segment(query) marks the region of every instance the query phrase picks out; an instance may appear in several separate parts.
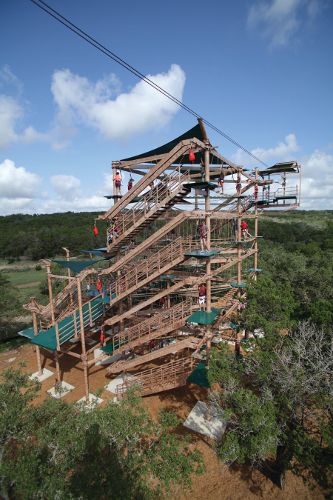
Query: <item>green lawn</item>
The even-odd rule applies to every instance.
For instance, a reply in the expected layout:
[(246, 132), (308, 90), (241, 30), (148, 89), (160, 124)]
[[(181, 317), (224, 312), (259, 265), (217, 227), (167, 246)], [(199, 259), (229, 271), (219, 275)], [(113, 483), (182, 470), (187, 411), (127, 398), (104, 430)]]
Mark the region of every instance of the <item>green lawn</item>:
[(19, 271), (3, 272), (4, 277), (6, 277), (14, 286), (27, 285), (31, 283), (42, 282), (46, 275), (45, 270), (41, 270), (37, 271), (34, 269), (29, 270)]

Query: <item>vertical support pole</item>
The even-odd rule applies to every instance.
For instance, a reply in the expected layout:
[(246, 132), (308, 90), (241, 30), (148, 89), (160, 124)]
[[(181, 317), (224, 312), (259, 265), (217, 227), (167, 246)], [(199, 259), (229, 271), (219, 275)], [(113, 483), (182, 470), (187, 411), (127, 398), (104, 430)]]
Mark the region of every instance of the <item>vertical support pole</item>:
[(47, 266), (47, 274), (48, 288), (50, 305), (51, 313), (52, 325), (54, 325), (55, 321), (54, 306), (53, 301), (53, 297), (52, 282), (50, 265), (49, 263)]
[(242, 275), (241, 249), (241, 200), (240, 196), (241, 190), (241, 174), (239, 170), (237, 173), (237, 184), (238, 200), (237, 204), (238, 220), (238, 229), (237, 227), (238, 234), (237, 241), (238, 239), (237, 258), (238, 256), (237, 269), (237, 281), (239, 285), (241, 283)]
[(56, 350), (54, 353), (54, 357), (56, 369), (56, 386), (61, 383), (61, 377), (60, 368), (58, 352)]
[[(37, 344), (36, 349), (37, 364), (38, 370), (38, 375), (42, 375), (43, 372), (41, 362), (40, 348)], [(34, 336), (37, 336), (38, 334), (37, 316), (35, 311), (32, 311), (32, 315), (33, 325)]]
[[(66, 254), (66, 259), (68, 263), (70, 259), (70, 254), (69, 250), (65, 247), (62, 247)], [(68, 280), (68, 284), (70, 284), (71, 280), (71, 271), (69, 267), (67, 270)], [(70, 293), (70, 301), (72, 305), (73, 301), (72, 293)]]
[[(209, 210), (210, 212), (210, 191), (207, 187), (205, 198), (205, 222), (207, 229), (207, 250), (210, 250), (211, 246), (211, 228)], [(205, 178), (205, 182), (210, 182), (209, 157), (209, 143), (210, 142), (206, 141), (206, 147), (204, 156)], [(207, 312), (211, 312), (211, 279), (207, 278), (206, 284), (207, 294), (207, 301), (206, 308)], [(210, 277), (211, 271), (211, 263), (209, 257), (206, 262), (206, 275)]]
[(79, 278), (77, 278), (78, 305), (79, 307), (80, 326), (81, 346), (82, 352), (81, 357), (83, 364), (84, 370), (85, 392), (86, 400), (89, 401), (89, 388), (88, 369), (86, 349), (85, 341), (84, 328), (84, 323), (82, 305), (81, 283)]
[[(255, 230), (254, 234), (255, 240), (254, 245), (255, 249), (254, 260), (254, 265), (255, 271), (258, 267), (258, 238), (257, 240), (258, 234), (258, 212), (257, 203), (255, 203)], [(256, 168), (255, 173), (256, 184), (255, 185), (257, 189), (258, 187), (258, 168), (257, 170)], [(256, 282), (257, 278), (257, 272), (255, 272), (254, 279)]]

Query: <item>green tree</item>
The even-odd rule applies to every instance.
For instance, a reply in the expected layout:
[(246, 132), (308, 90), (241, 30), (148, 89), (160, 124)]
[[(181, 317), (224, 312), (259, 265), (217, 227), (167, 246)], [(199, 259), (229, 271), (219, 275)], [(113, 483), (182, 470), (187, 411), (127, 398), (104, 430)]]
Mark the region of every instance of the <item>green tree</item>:
[(259, 339), (252, 354), (242, 358), (236, 362), (232, 354), (225, 349), (215, 352), (210, 361), (209, 374), (210, 382), (219, 382), (222, 391), (213, 395), (212, 399), (217, 408), (224, 412), (224, 416), (227, 420), (227, 428), (219, 453), (224, 460), (242, 463), (261, 463), (266, 466), (270, 462), (270, 471), (274, 473), (276, 481), (282, 485), (285, 471), (290, 469), (306, 478), (312, 478), (325, 488), (328, 493), (333, 493), (333, 411), (332, 385), (333, 381), (333, 340), (326, 330), (319, 329), (308, 323), (303, 323), (288, 336), (270, 335), (268, 339)]
[(202, 457), (198, 452), (192, 451), (186, 441), (174, 433), (174, 419), (164, 415), (160, 422), (154, 422), (135, 394), (131, 393), (118, 404), (110, 402), (106, 407), (85, 411), (74, 405), (51, 399), (45, 401), (39, 405), (31, 404), (38, 388), (18, 371), (6, 371), (0, 386), (0, 460), (1, 496), (5, 498), (16, 498), (103, 499), (160, 498), (174, 484), (179, 483), (185, 486), (190, 483), (191, 474), (202, 472)]

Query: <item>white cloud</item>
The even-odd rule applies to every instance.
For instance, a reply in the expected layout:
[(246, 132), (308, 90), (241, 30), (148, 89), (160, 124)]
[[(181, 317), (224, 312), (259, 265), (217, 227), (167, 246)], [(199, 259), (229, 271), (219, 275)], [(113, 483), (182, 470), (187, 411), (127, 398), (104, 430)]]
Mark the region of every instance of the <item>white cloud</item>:
[[(259, 147), (252, 149), (251, 153), (264, 162), (274, 160), (274, 161), (283, 160), (287, 161), (291, 159), (290, 155), (298, 151), (299, 148), (295, 134), (290, 133), (280, 142), (274, 147), (266, 149)], [(234, 155), (232, 155), (232, 158), (235, 163), (242, 165), (250, 165), (259, 164), (257, 162), (241, 149), (238, 149)]]
[(23, 112), (21, 106), (13, 98), (4, 95), (0, 95), (0, 148), (6, 147), (10, 144), (17, 141), (17, 135), (15, 131), (15, 126), (18, 119), (22, 116)]
[(304, 25), (306, 21), (312, 21), (318, 14), (320, 9), (324, 7), (324, 3), (320, 0), (263, 0), (257, 2), (251, 6), (248, 15), (247, 24), (250, 29), (260, 32), (264, 38), (269, 39), (271, 47), (282, 47), (288, 45)]
[(14, 162), (6, 158), (3, 163), (0, 164), (0, 198), (15, 199), (31, 199), (36, 197), (38, 193), (38, 188), (41, 180), (38, 175), (27, 171), (24, 167), (16, 167)]
[(0, 149), (5, 148), (14, 143), (22, 143), (29, 144), (38, 141), (49, 141), (50, 139), (48, 134), (37, 132), (32, 126), (28, 126), (20, 132), (17, 132), (17, 128), (18, 122), (24, 117), (24, 110), (16, 99), (6, 95), (0, 95)]
[(302, 163), (302, 208), (307, 209), (333, 209), (333, 156), (323, 151), (317, 150), (304, 159)]
[[(88, 79), (74, 74), (68, 68), (54, 72), (51, 89), (58, 108), (57, 116), (58, 128), (62, 133), (63, 137), (58, 141), (58, 147), (66, 143), (66, 136), (73, 133), (73, 127), (77, 124), (82, 124), (97, 130), (108, 139), (121, 139), (159, 127), (167, 123), (178, 110), (178, 106), (141, 80), (127, 93), (123, 92), (119, 94), (119, 83), (115, 76), (111, 75), (108, 79), (99, 80), (96, 84), (91, 83)], [(185, 75), (180, 66), (173, 64), (167, 73), (163, 73), (147, 77), (181, 101), (182, 98), (185, 81)]]
[(51, 183), (53, 187), (56, 192), (62, 199), (67, 200), (73, 200), (77, 196), (79, 192), (80, 184), (81, 184), (79, 179), (73, 176), (69, 175), (57, 175), (51, 177)]

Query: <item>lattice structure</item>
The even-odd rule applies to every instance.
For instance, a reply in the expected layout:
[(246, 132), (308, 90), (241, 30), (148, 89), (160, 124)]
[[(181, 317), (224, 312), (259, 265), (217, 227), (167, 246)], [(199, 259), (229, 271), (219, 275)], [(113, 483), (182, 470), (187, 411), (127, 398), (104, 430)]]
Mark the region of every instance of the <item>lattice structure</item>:
[[(40, 348), (52, 350), (55, 357), (58, 379), (60, 375), (58, 355), (64, 353), (77, 358), (83, 363), (86, 397), (89, 393), (89, 367), (98, 361), (111, 361), (104, 372), (110, 377), (128, 373), (127, 382), (117, 387), (117, 395), (121, 394), (135, 383), (143, 396), (185, 385), (188, 377), (199, 361), (204, 361), (216, 337), (239, 343), (242, 333), (237, 324), (237, 314), (243, 305), (248, 280), (256, 280), (259, 272), (258, 261), (259, 216), (265, 209), (287, 210), (297, 207), (300, 199), (299, 182), (300, 166), (295, 162), (280, 163), (264, 170), (256, 168), (250, 171), (229, 161), (211, 145), (200, 119), (198, 125), (169, 143), (146, 153), (111, 163), (116, 184), (113, 194), (106, 196), (115, 203), (100, 219), (107, 222), (105, 255), (110, 259), (108, 268), (90, 267), (73, 276), (52, 275), (51, 262), (47, 262), (50, 302), (47, 306), (41, 306), (33, 299), (27, 306), (33, 317), (33, 327), (23, 332), (37, 347), (38, 367), (41, 371)], [(121, 193), (119, 178), (134, 175), (137, 181), (129, 191)], [(68, 281), (61, 292), (53, 297), (52, 282), (59, 279)], [(289, 178), (296, 178), (294, 185), (289, 185)], [(98, 291), (94, 290), (98, 279)]]

